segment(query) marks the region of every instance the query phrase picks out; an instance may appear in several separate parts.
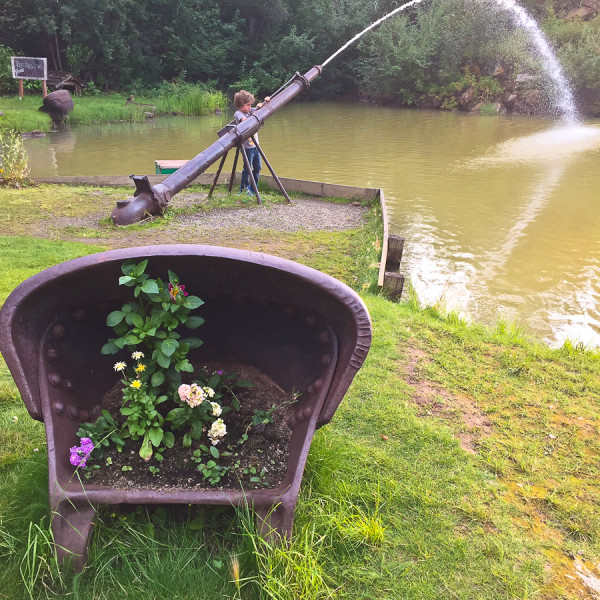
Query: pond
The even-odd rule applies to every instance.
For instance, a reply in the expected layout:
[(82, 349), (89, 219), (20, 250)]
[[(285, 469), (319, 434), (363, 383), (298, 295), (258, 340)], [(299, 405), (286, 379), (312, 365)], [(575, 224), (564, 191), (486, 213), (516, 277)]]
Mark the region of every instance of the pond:
[[(598, 202), (600, 183), (600, 120), (590, 121), (581, 126), (565, 128), (548, 120), (513, 116), (484, 117), (462, 113), (380, 107), (359, 103), (291, 103), (269, 119), (260, 133), (260, 143), (279, 176), (384, 189), (391, 213), (391, 231), (407, 238), (402, 269), (424, 303), (458, 311), (466, 317), (492, 326), (499, 318), (518, 325), (527, 333), (552, 346), (560, 346), (567, 339), (593, 347), (600, 346), (600, 212)], [(231, 119), (230, 114), (200, 118), (168, 117), (145, 123), (82, 126), (25, 141), (31, 161), (32, 176), (153, 174), (156, 159), (189, 159), (216, 140), (216, 130)]]

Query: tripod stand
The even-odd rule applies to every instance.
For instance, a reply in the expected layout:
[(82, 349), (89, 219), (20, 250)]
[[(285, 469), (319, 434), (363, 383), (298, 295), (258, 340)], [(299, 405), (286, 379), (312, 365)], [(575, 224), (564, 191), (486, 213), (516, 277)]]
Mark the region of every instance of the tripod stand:
[[(244, 164), (249, 176), (252, 189), (257, 199), (257, 204), (262, 204), (255, 179), (245, 150), (241, 141), (236, 147), (236, 154), (234, 160), (232, 171), (228, 186), (228, 192), (231, 193), (235, 176), (238, 159), (241, 151)], [(287, 201), (291, 203), (290, 199), (281, 182), (275, 173), (269, 162), (254, 136), (250, 136), (264, 162), (268, 168), (275, 182)], [(211, 197), (219, 177), (228, 154), (228, 151), (222, 158), (217, 171), (213, 182), (208, 194), (209, 199)], [(233, 123), (230, 123), (218, 131), (219, 138), (237, 126)]]

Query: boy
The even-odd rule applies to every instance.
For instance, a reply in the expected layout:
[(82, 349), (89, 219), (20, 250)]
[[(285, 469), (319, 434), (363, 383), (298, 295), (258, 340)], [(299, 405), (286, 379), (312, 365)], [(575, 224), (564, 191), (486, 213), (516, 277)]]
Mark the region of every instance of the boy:
[[(243, 121), (257, 109), (262, 107), (264, 103), (259, 103), (256, 108), (252, 108), (252, 104), (255, 99), (252, 94), (244, 90), (241, 90), (234, 95), (234, 104), (237, 109), (234, 116), (236, 124)], [(260, 154), (256, 146), (249, 137), (243, 144), (256, 184), (258, 185), (259, 175), (261, 168), (261, 161)], [(244, 162), (241, 181), (240, 193), (245, 192), (250, 195), (254, 195), (250, 182), (249, 172)], [(265, 102), (269, 102), (270, 97), (265, 97)], [(254, 137), (258, 143), (258, 135), (254, 134)]]

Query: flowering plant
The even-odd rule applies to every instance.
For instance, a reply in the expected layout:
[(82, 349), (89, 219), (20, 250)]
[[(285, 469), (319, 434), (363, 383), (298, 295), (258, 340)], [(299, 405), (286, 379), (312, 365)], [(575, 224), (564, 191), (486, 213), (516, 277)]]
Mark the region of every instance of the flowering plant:
[[(104, 409), (95, 423), (83, 423), (77, 433), (81, 439), (81, 446), (71, 448), (71, 464), (84, 469), (89, 459), (101, 459), (106, 448), (112, 444), (120, 453), (128, 439), (138, 445), (139, 456), (147, 462), (153, 457), (160, 462), (163, 458), (163, 453), (175, 445), (175, 433), (182, 432), (182, 446), (187, 449), (196, 441), (200, 448), (208, 448), (199, 441), (205, 435), (210, 446), (208, 453), (215, 458), (220, 455), (215, 447), (228, 433), (223, 417), (233, 408), (239, 411), (239, 403), (233, 391), (234, 387), (249, 386), (247, 382), (239, 381), (236, 375), (224, 375), (222, 371), (207, 374), (206, 382), (182, 383), (182, 373), (193, 373), (193, 367), (188, 358), (189, 351), (201, 345), (202, 341), (194, 337), (183, 338), (178, 330), (182, 325), (191, 330), (199, 327), (204, 320), (190, 313), (204, 303), (201, 299), (188, 293), (173, 272), (168, 272), (168, 284), (145, 273), (148, 261), (144, 260), (137, 265), (129, 261), (122, 265), (123, 276), (119, 280), (120, 284), (132, 288), (135, 300), (108, 314), (106, 323), (117, 334), (102, 347), (102, 354), (114, 354), (127, 351), (132, 362), (128, 365), (125, 360), (117, 360), (113, 369), (122, 375), (120, 418), (115, 419)], [(222, 405), (224, 391), (230, 392), (232, 407)]]

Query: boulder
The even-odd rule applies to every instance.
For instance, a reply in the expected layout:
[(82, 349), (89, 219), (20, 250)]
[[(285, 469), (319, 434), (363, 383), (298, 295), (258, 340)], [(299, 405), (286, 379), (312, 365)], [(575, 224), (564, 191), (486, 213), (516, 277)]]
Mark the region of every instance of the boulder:
[(521, 73), (517, 75), (516, 80), (515, 80), (517, 84), (522, 83), (528, 83), (537, 78), (537, 76), (535, 75), (525, 73)]
[(73, 109), (74, 105), (70, 94), (68, 90), (57, 90), (47, 95), (43, 100), (43, 105), (38, 110), (48, 113), (54, 122), (62, 122)]
[(498, 63), (495, 68), (492, 74), (494, 78), (495, 77), (497, 78), (501, 78), (506, 75), (506, 70), (504, 66), (500, 63)]
[(464, 92), (459, 96), (457, 100), (458, 106), (462, 109), (467, 109), (470, 104), (476, 99), (475, 94), (475, 89), (472, 85)]
[(508, 95), (504, 101), (504, 105), (506, 106), (508, 110), (512, 110), (517, 100), (517, 94), (512, 93)]
[(591, 7), (584, 5), (580, 7), (570, 11), (565, 18), (566, 21), (570, 21), (574, 20), (578, 18), (584, 21), (587, 21), (591, 19), (596, 15), (598, 11)]

